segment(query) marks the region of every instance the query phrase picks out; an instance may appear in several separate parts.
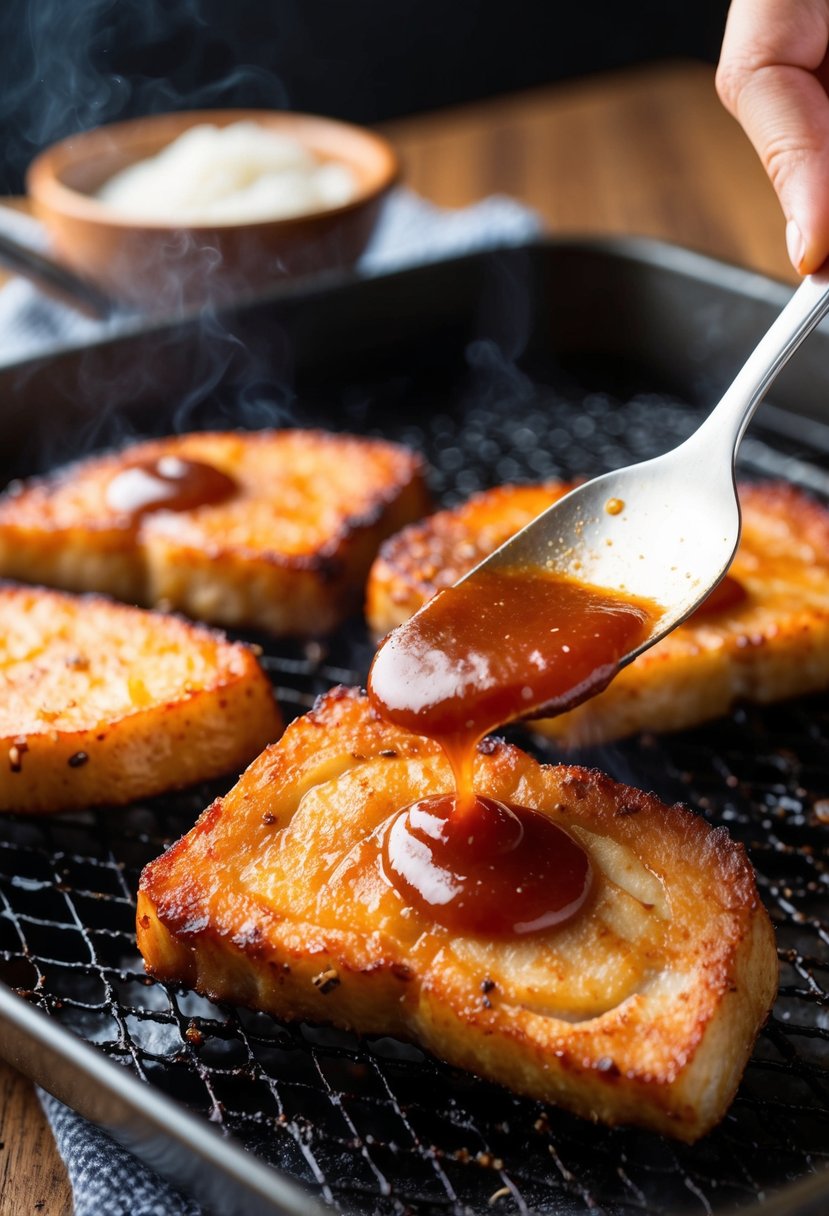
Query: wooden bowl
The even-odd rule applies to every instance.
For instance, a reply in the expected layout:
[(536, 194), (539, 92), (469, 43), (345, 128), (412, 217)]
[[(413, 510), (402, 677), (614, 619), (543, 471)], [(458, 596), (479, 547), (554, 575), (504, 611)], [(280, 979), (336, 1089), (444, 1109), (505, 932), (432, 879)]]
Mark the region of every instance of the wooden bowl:
[[(364, 249), (379, 216), (384, 197), (398, 177), (398, 158), (387, 141), (366, 129), (325, 118), (298, 113), (250, 110), (217, 110), (154, 115), (97, 128), (63, 140), (42, 152), (28, 168), (27, 186), (35, 214), (47, 227), (55, 256), (117, 300), (156, 312), (168, 312), (256, 293), (286, 277), (351, 266)], [(346, 204), (293, 218), (235, 223), (179, 224), (125, 217), (93, 196), (103, 183), (129, 164), (153, 156), (190, 127), (203, 122), (223, 126), (246, 119), (301, 141), (321, 160), (336, 160), (350, 167), (358, 183), (355, 197)]]

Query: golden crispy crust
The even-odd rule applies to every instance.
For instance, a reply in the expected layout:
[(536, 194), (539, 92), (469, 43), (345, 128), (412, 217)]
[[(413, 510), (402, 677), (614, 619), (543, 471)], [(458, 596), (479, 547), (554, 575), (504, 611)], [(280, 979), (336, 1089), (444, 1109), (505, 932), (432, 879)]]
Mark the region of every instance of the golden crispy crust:
[(80, 597), (39, 588), (0, 586), (0, 810), (40, 813), (105, 804), (119, 804), (240, 769), (281, 731), (281, 719), (268, 681), (251, 650), (214, 631), (181, 620), (113, 603), (97, 596)]
[[(134, 603), (171, 607), (216, 624), (260, 628), (276, 634), (307, 636), (328, 633), (357, 605), (368, 569), (382, 539), (428, 508), (421, 463), (416, 455), (390, 443), (316, 431), (284, 431), (197, 433), (143, 443), (69, 466), (53, 475), (13, 486), (0, 500), (0, 575), (75, 591), (99, 591)], [(239, 492), (223, 502), (183, 511), (156, 511), (135, 521), (113, 509), (106, 500), (107, 487), (115, 475), (130, 464), (155, 460), (167, 454), (206, 463), (234, 478)]]
[(540, 809), (570, 830), (588, 848), (597, 878), (587, 910), (558, 932), (503, 943), (456, 936), (407, 906), (378, 869), (378, 833), (389, 814), (426, 793), (451, 789), (450, 769), (435, 744), (382, 722), (355, 689), (333, 691), (256, 760), (226, 797), (211, 804), (191, 831), (143, 871), (137, 918), (138, 944), (151, 974), (281, 1016), (327, 1021), (364, 1032), (412, 1037), (446, 1060), (590, 1118), (641, 1124), (691, 1142), (723, 1116), (776, 992), (777, 964), (772, 930), (742, 848), (692, 814), (583, 768), (542, 766), (513, 746), (486, 740), (476, 759), (476, 788), (490, 796)]
[[(796, 488), (782, 483), (740, 486), (744, 530), (731, 573), (749, 594), (745, 600), (731, 608), (688, 621), (622, 671), (604, 692), (560, 717), (527, 723), (531, 728), (568, 746), (602, 743), (644, 730), (669, 731), (688, 727), (723, 714), (741, 700), (767, 703), (829, 686), (829, 511)], [(371, 571), (367, 589), (367, 617), (378, 638), (404, 620), (441, 587), (450, 585), (571, 486), (548, 482), (543, 486), (506, 486), (478, 495), (457, 509), (441, 512), (385, 541)]]

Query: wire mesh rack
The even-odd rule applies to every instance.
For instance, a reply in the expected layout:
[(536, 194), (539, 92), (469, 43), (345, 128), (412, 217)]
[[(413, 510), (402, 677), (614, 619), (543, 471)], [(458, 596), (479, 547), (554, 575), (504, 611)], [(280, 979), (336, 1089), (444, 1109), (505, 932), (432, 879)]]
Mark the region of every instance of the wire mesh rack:
[[(647, 1216), (756, 1210), (789, 1182), (820, 1171), (829, 1157), (829, 811), (829, 697), (817, 696), (765, 709), (742, 707), (717, 724), (667, 737), (646, 736), (578, 758), (670, 801), (683, 800), (746, 844), (776, 930), (782, 971), (779, 999), (757, 1045), (734, 1104), (719, 1128), (690, 1148), (637, 1129), (598, 1127), (448, 1067), (409, 1044), (304, 1024), (287, 1024), (146, 978), (134, 945), (135, 892), (140, 869), (187, 829), (224, 783), (206, 785), (122, 809), (40, 818), (0, 816), (0, 977), (24, 998), (150, 1085), (206, 1119), (335, 1209), (349, 1213), (461, 1214), (502, 1212)], [(700, 418), (695, 408), (641, 387), (591, 393), (563, 373), (540, 380), (506, 364), (488, 344), (468, 348), (465, 374), (437, 395), (399, 385), (381, 394), (351, 392), (327, 421), (345, 429), (384, 434), (423, 451), (431, 464), (436, 501), (449, 504), (495, 482), (590, 474), (664, 450), (687, 435)], [(287, 718), (304, 711), (332, 684), (364, 682), (372, 647), (359, 621), (325, 644), (279, 647), (265, 640), (263, 660)], [(748, 465), (784, 475), (807, 467), (813, 485), (829, 481), (818, 457), (780, 441), (765, 441), (760, 430), (745, 447)], [(531, 744), (542, 760), (558, 759), (550, 745)]]

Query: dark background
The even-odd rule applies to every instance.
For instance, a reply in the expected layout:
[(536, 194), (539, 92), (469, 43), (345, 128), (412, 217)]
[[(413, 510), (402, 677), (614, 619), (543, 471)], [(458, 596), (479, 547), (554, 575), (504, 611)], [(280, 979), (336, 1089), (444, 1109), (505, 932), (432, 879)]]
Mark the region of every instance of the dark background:
[(40, 148), (76, 130), (139, 113), (213, 105), (284, 107), (321, 112), (361, 122), (371, 122), (529, 86), (657, 58), (688, 56), (716, 61), (728, 0), (407, 0), (0, 0), (0, 192), (20, 192), (25, 166)]

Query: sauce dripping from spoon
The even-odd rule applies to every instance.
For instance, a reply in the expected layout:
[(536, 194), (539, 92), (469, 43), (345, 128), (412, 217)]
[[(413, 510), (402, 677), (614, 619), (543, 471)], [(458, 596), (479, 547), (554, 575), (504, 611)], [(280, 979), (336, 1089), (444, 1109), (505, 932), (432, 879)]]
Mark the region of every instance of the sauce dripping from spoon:
[(476, 796), (472, 780), (476, 743), (493, 728), (531, 712), (560, 713), (603, 689), (617, 672), (620, 660), (646, 640), (660, 611), (654, 606), (565, 578), (519, 569), (488, 569), (472, 575), (454, 587), (441, 592), (387, 638), (372, 663), (367, 690), (376, 709), (393, 723), (440, 742), (453, 768), (457, 793), (421, 800), (394, 816), (382, 842), (382, 862), (386, 875), (409, 901), (445, 926), (461, 931), (508, 936), (539, 932), (571, 919), (588, 898), (593, 874), (586, 853), (572, 837), (541, 812)]

